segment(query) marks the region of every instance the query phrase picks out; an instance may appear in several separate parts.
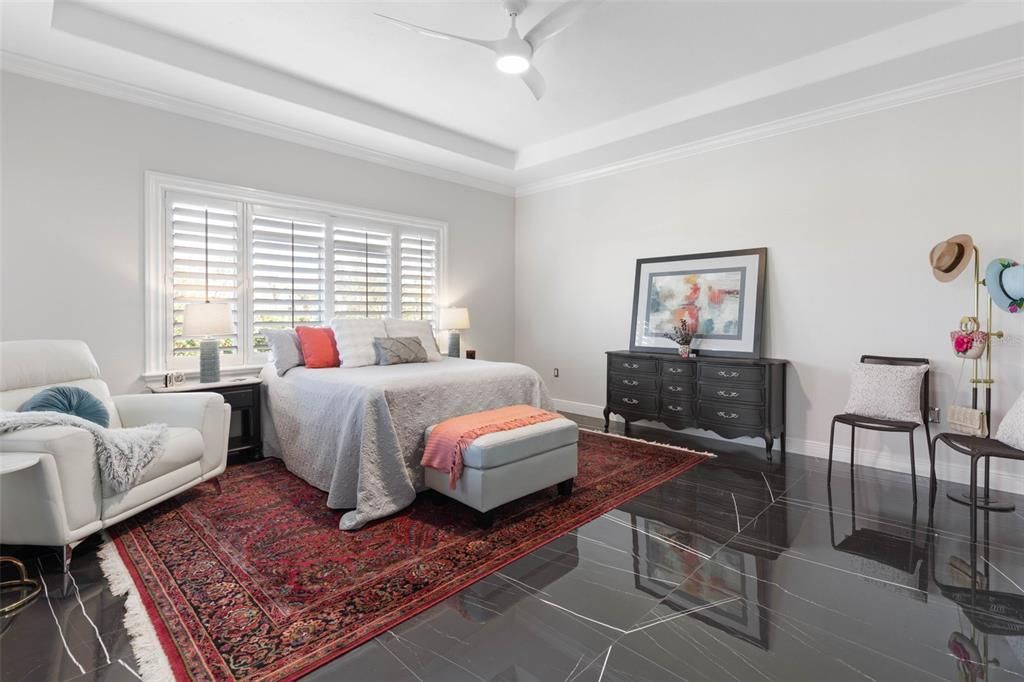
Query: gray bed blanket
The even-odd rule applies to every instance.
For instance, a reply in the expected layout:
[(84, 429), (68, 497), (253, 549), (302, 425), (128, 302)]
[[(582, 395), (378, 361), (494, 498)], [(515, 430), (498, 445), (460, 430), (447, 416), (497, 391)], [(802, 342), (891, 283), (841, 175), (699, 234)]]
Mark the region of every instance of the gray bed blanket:
[(552, 410), (552, 401), (538, 373), (520, 364), (446, 358), (438, 362), (352, 368), (312, 369), (298, 367), (279, 378), (271, 365), (261, 372), (264, 383), (263, 422), (264, 447), (268, 455), (280, 457), (290, 471), (328, 494), (327, 507), (352, 510), (343, 515), (339, 527), (350, 531), (407, 507), (424, 487), (421, 460), (425, 428), (448, 418), (514, 404), (527, 404)]

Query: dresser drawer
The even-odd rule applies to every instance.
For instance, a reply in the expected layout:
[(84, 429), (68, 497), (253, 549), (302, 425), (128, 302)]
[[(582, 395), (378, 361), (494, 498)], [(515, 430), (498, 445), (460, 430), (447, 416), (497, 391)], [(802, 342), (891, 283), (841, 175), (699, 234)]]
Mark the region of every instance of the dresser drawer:
[(700, 369), (700, 377), (701, 381), (721, 383), (763, 383), (763, 371), (761, 367), (755, 366), (749, 366), (714, 364), (701, 364)]
[(651, 395), (633, 394), (616, 390), (611, 390), (610, 395), (609, 405), (612, 409), (619, 408), (639, 412), (657, 414), (657, 395)]
[(614, 389), (642, 393), (656, 393), (657, 389), (656, 375), (646, 375), (636, 374), (632, 375), (616, 374), (608, 374), (609, 389)]
[(691, 380), (673, 379), (663, 378), (661, 392), (665, 397), (672, 398), (688, 397), (696, 395), (696, 384)]
[(657, 361), (649, 358), (639, 358), (627, 356), (611, 355), (609, 362), (609, 372), (636, 374), (657, 374)]
[(699, 418), (703, 421), (713, 422), (724, 425), (733, 425), (739, 427), (750, 427), (759, 428), (763, 426), (763, 410), (757, 407), (743, 406), (702, 400), (699, 405)]
[(676, 400), (668, 399), (663, 397), (661, 403), (661, 416), (667, 418), (692, 418), (694, 415), (694, 402), (689, 400)]
[(696, 376), (696, 365), (694, 362), (662, 361), (662, 375), (667, 378), (671, 378), (675, 379), (682, 378), (691, 378)]
[(700, 399), (731, 403), (735, 402), (744, 403), (750, 403), (760, 405), (764, 404), (764, 393), (762, 388), (723, 384), (701, 383), (699, 389)]

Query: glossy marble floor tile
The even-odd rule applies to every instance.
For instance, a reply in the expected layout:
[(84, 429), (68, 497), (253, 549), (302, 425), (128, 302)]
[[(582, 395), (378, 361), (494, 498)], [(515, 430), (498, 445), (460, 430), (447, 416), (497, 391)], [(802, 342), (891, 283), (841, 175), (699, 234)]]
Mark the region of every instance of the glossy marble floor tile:
[[(1024, 680), (1024, 497), (1000, 494), (1019, 503), (1018, 513), (979, 515), (980, 543), (970, 545), (967, 508), (949, 501), (944, 493), (965, 488), (942, 483), (931, 500), (926, 476), (918, 476), (918, 503), (914, 505), (909, 475), (837, 465), (829, 485), (825, 461), (793, 454), (769, 464), (760, 450), (636, 427), (633, 436), (716, 450), (720, 456), (660, 485), (511, 564), (307, 676), (317, 680), (521, 681), (572, 680)], [(122, 625), (123, 603), (105, 588), (93, 555), (87, 548), (72, 564), (83, 604), (48, 563), (56, 557), (40, 557), (51, 593), (10, 622), (0, 643), (0, 671), (4, 680), (134, 679), (134, 664)], [(578, 417), (585, 427), (599, 422)]]
[[(15, 555), (25, 563), (30, 578), (42, 581), (45, 589), (36, 600), (16, 613), (0, 620), (0, 676), (4, 680), (138, 680), (137, 666), (124, 625), (124, 598), (114, 596), (110, 591), (95, 555), (99, 537), (93, 537), (78, 548), (69, 573), (63, 574), (61, 559), (57, 554), (42, 548), (4, 548), (2, 553)], [(4, 604), (8, 603), (9, 596), (4, 594)]]

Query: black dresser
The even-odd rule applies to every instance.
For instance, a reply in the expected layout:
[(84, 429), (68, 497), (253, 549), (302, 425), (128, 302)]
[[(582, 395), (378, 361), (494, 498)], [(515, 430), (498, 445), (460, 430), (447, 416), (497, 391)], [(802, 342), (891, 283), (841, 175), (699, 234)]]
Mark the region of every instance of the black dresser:
[(607, 393), (604, 413), (606, 430), (611, 412), (623, 416), (628, 430), (630, 421), (645, 420), (660, 422), (674, 429), (695, 428), (707, 429), (727, 438), (746, 436), (761, 437), (765, 442), (768, 461), (772, 459), (774, 439), (779, 437), (781, 450), (785, 453), (785, 392), (786, 361), (774, 359), (741, 359), (710, 357), (681, 358), (675, 355), (610, 350), (607, 354)]

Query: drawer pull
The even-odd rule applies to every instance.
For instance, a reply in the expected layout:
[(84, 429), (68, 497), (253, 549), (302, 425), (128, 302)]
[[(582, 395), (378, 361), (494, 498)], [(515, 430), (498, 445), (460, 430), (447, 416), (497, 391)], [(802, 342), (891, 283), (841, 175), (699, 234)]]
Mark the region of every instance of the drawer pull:
[(733, 371), (727, 372), (723, 370), (717, 372), (718, 376), (729, 378), (734, 378), (740, 376), (739, 372)]
[(624, 379), (623, 378), (622, 382), (624, 385), (631, 386), (635, 386), (639, 385), (639, 381), (636, 380)]
[(717, 414), (719, 416), (726, 419), (738, 419), (740, 416), (736, 413), (727, 413), (722, 411), (718, 411)]
[(675, 405), (667, 405), (667, 406), (670, 411), (679, 412), (683, 411), (684, 409), (683, 407)]
[(739, 396), (739, 393), (733, 391), (728, 391), (730, 392), (720, 390), (716, 392), (719, 396), (727, 398), (734, 398)]
[(684, 370), (681, 368), (673, 367), (669, 367), (668, 369), (669, 373), (682, 373)]
[(634, 405), (638, 404), (639, 400), (632, 398), (625, 397), (621, 399), (625, 403), (630, 405)]
[(672, 385), (668, 385), (668, 390), (672, 392), (680, 392), (684, 390), (683, 386)]
[(624, 362), (622, 367), (629, 369), (638, 369), (639, 365), (635, 363), (630, 363)]

